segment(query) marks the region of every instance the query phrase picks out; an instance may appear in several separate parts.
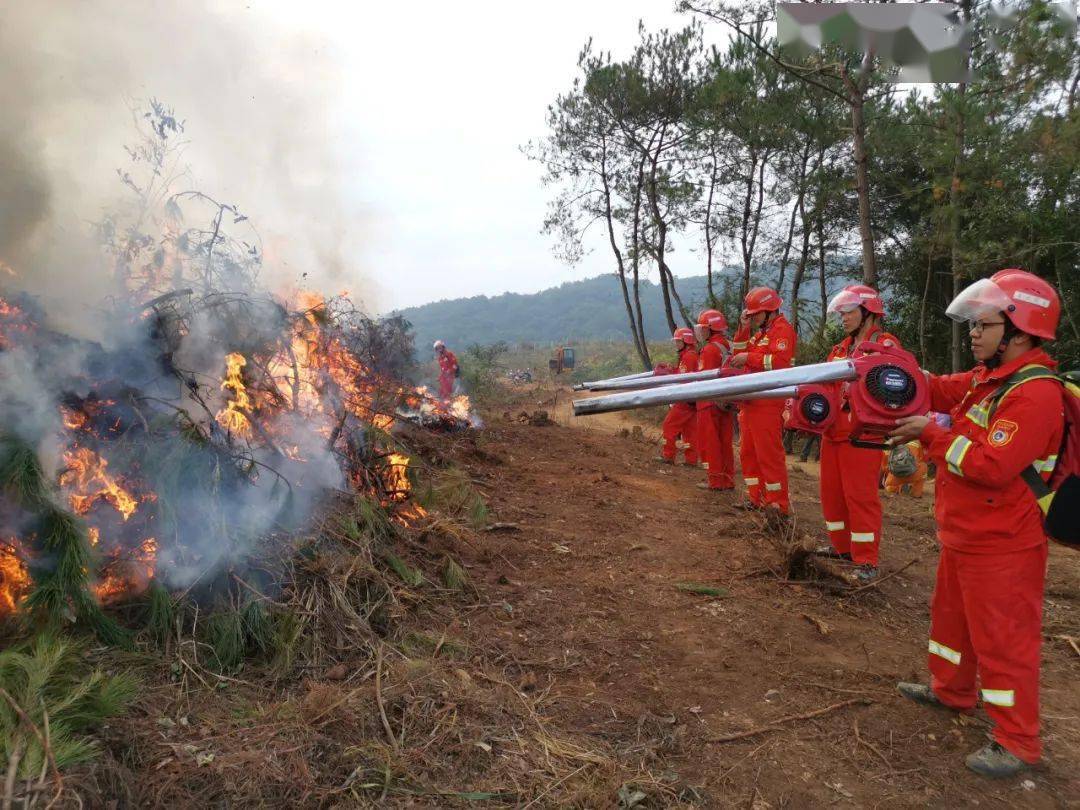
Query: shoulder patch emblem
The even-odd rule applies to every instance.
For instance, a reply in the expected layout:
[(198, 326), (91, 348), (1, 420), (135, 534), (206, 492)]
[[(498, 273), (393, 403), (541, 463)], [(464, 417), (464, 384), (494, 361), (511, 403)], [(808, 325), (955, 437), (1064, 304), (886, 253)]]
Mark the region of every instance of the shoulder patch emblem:
[(786, 340), (781, 339), (777, 343), (777, 348), (780, 352), (787, 348), (788, 344)]
[(1001, 447), (1007, 445), (1018, 431), (1019, 427), (1015, 422), (1005, 419), (999, 419), (994, 422), (989, 431), (989, 442), (992, 447)]
[(886, 339), (882, 341), (882, 345), (886, 347), (893, 347), (896, 345), (892, 340)]

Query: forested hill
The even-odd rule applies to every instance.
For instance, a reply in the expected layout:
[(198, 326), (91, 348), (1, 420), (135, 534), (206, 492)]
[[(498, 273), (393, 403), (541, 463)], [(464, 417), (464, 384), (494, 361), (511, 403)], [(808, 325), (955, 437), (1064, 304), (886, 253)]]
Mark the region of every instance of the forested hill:
[[(511, 344), (526, 342), (540, 343), (591, 340), (631, 340), (621, 289), (614, 275), (603, 275), (579, 281), (571, 282), (533, 294), (508, 293), (494, 297), (482, 296), (441, 301), (398, 311), (415, 327), (417, 348), (428, 346), (436, 339), (442, 339), (452, 347), (463, 348), (473, 343), (488, 344), (501, 340)], [(641, 287), (641, 301), (647, 337), (651, 340), (669, 337), (659, 285), (645, 281)], [(694, 308), (705, 299), (706, 276), (677, 278), (678, 291), (685, 305)]]

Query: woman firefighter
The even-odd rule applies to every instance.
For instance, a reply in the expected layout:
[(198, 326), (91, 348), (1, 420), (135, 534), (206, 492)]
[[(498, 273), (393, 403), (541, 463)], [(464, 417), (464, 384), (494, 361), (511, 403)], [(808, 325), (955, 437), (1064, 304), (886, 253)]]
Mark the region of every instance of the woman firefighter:
[[(851, 575), (856, 582), (864, 583), (876, 578), (882, 527), (882, 509), (878, 491), (878, 485), (882, 454), (880, 450), (860, 448), (849, 443), (852, 417), (844, 385), (841, 389), (841, 409), (838, 417), (822, 438), (820, 463), (820, 494), (823, 516), (831, 545), (818, 550), (823, 555), (843, 559), (857, 564)], [(859, 355), (859, 345), (867, 342), (878, 343), (885, 346), (899, 346), (898, 339), (882, 329), (882, 321), (885, 312), (882, 300), (874, 289), (863, 285), (850, 285), (839, 292), (828, 305), (828, 312), (839, 317), (847, 336), (830, 351), (827, 361), (846, 360)]]

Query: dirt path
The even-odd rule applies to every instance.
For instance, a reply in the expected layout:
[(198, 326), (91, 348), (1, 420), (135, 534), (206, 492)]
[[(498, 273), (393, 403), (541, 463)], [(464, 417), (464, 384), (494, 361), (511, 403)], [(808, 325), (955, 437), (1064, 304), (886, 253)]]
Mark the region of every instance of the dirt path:
[[(961, 759), (985, 741), (986, 718), (965, 719), (912, 706), (894, 693), (897, 679), (924, 680), (928, 604), (936, 561), (930, 500), (888, 499), (883, 574), (904, 570), (861, 594), (839, 597), (808, 585), (780, 581), (773, 572), (779, 556), (759, 519), (732, 509), (733, 499), (696, 490), (701, 470), (656, 465), (656, 444), (621, 434), (634, 420), (612, 415), (581, 426), (569, 418), (567, 390), (552, 405), (549, 391), (518, 392), (507, 414), (547, 407), (557, 424), (539, 427), (495, 417), (477, 441), (482, 453), (459, 460), (482, 487), (496, 520), (517, 525), (489, 533), (465, 561), (491, 603), (472, 617), (464, 631), (499, 650), (507, 671), (523, 691), (547, 691), (547, 716), (564, 731), (592, 736), (618, 751), (623, 761), (664, 780), (671, 789), (704, 806), (797, 807), (832, 805), (883, 807), (1006, 805), (1033, 807), (1080, 806), (1080, 688), (1080, 657), (1061, 636), (1080, 636), (1080, 557), (1054, 548), (1048, 588), (1043, 682), (1046, 764), (1023, 780), (991, 784), (967, 772)], [(820, 532), (815, 466), (789, 461), (798, 526), (811, 534)], [(724, 596), (703, 596), (678, 589), (680, 582), (723, 588)], [(723, 738), (824, 709), (820, 716), (783, 721), (775, 728), (724, 742)]]

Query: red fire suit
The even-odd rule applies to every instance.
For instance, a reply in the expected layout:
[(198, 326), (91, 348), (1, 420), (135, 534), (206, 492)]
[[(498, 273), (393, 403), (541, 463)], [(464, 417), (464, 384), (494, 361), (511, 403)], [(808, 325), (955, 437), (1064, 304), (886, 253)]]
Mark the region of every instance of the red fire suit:
[[(821, 447), (819, 488), (823, 516), (832, 546), (838, 553), (851, 553), (853, 563), (878, 566), (882, 524), (882, 509), (878, 491), (882, 451), (854, 447), (849, 442), (852, 418), (846, 396), (846, 385), (840, 383), (842, 407), (839, 416), (823, 436)], [(852, 338), (848, 337), (832, 348), (827, 361), (844, 360), (857, 355)], [(888, 346), (900, 346), (899, 340), (875, 326), (865, 340)]]
[[(663, 423), (662, 430), (665, 443), (662, 452), (663, 457), (673, 461), (677, 453), (676, 442), (680, 434), (687, 446), (684, 452), (686, 464), (693, 466), (697, 464), (696, 411), (694, 403), (676, 403), (671, 405)], [(685, 346), (679, 353), (678, 373), (690, 373), (698, 370), (698, 353), (693, 347)]]
[[(734, 488), (733, 414), (731, 410), (714, 402), (700, 400), (697, 404), (697, 434), (699, 446), (699, 453), (708, 466), (707, 480), (710, 489), (729, 490)], [(724, 336), (715, 333), (703, 347), (699, 357), (699, 370), (721, 369), (730, 354), (730, 344)]]
[(446, 401), (450, 399), (453, 393), (454, 387), (454, 382), (458, 373), (458, 361), (455, 354), (448, 349), (444, 349), (438, 356), (438, 362), (440, 367), (439, 382), (439, 396), (441, 400)]
[(1040, 758), (1038, 689), (1042, 607), (1048, 546), (1037, 501), (1019, 474), (1033, 463), (1047, 479), (1054, 468), (1063, 433), (1064, 411), (1061, 386), (1052, 380), (1032, 380), (1009, 390), (991, 416), (988, 397), (1013, 373), (1028, 365), (1056, 366), (1043, 350), (1037, 348), (994, 370), (981, 366), (969, 372), (931, 378), (932, 409), (952, 414), (952, 426), (949, 430), (931, 421), (919, 438), (940, 471), (936, 479), (936, 516), (941, 552), (931, 610), (929, 662), (934, 693), (945, 703), (960, 710), (975, 707), (977, 679), (985, 709), (995, 724), (994, 739), (1019, 758), (1032, 764)]
[[(749, 500), (757, 506), (772, 505), (787, 515), (790, 510), (786, 462), (782, 439), (784, 401), (763, 399), (748, 401), (740, 406), (740, 457)], [(791, 324), (782, 314), (778, 314), (767, 329), (754, 333), (748, 340), (746, 370), (755, 372), (792, 367), (796, 345), (796, 333)]]

